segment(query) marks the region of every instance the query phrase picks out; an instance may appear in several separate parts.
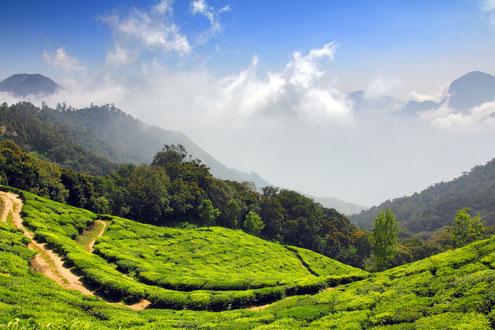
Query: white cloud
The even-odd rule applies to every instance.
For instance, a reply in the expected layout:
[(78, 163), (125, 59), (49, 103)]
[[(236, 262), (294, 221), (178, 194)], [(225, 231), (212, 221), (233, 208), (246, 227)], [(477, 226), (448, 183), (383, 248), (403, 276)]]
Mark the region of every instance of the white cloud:
[(231, 114), (234, 108), (236, 114), (243, 118), (261, 113), (271, 115), (296, 116), (312, 123), (322, 123), (335, 122), (349, 124), (352, 120), (352, 111), (350, 103), (346, 98), (345, 94), (336, 89), (329, 80), (329, 72), (323, 69), (323, 61), (331, 61), (334, 57), (336, 45), (332, 42), (318, 49), (314, 49), (305, 54), (296, 51), (289, 62), (281, 72), (269, 72), (260, 77), (256, 70), (258, 58), (254, 56), (250, 67), (236, 75), (223, 79), (220, 85), (222, 93), (217, 104), (220, 109)]
[(489, 12), (495, 11), (495, 0), (483, 0), (482, 3), (482, 7), (483, 11), (488, 13)]
[(99, 20), (108, 25), (112, 30), (115, 41), (114, 49), (107, 54), (107, 59), (112, 63), (124, 64), (133, 58), (128, 56), (123, 53), (124, 47), (133, 48), (137, 53), (149, 50), (159, 50), (169, 54), (173, 52), (183, 55), (190, 53), (192, 48), (187, 37), (181, 33), (180, 28), (173, 22), (171, 12), (172, 1), (165, 0), (160, 2), (148, 9), (143, 9), (133, 8), (127, 15), (121, 16), (115, 13), (113, 14), (99, 17)]
[(225, 6), (217, 10), (212, 6), (208, 5), (208, 3), (204, 0), (192, 0), (190, 5), (191, 9), (191, 13), (194, 15), (201, 15), (207, 18), (209, 22), (210, 26), (208, 30), (201, 32), (198, 37), (198, 43), (202, 44), (207, 42), (211, 38), (220, 32), (222, 32), (223, 28), (220, 22), (220, 16), (224, 13), (230, 11), (230, 6)]
[(132, 51), (124, 47), (117, 43), (117, 44), (114, 45), (114, 49), (110, 50), (107, 51), (106, 59), (107, 63), (114, 65), (121, 65), (126, 64), (130, 62), (134, 59), (135, 59), (136, 55), (132, 53)]
[(464, 113), (456, 112), (444, 105), (437, 110), (428, 111), (420, 115), (420, 118), (429, 122), (432, 126), (442, 130), (453, 131), (461, 134), (472, 133), (476, 134), (485, 131), (495, 129), (495, 102), (488, 102), (470, 109)]
[(327, 73), (321, 69), (321, 61), (325, 59), (329, 61), (333, 61), (336, 48), (336, 43), (329, 43), (318, 49), (313, 49), (305, 56), (298, 52), (294, 52), (292, 61), (287, 66), (287, 70), (290, 77), (290, 82), (295, 85), (305, 88), (311, 87), (314, 83), (316, 81)]
[(84, 67), (77, 58), (71, 56), (66, 52), (64, 48), (58, 48), (54, 53), (50, 53), (45, 50), (42, 55), (44, 60), (50, 65), (57, 68), (60, 68), (65, 71), (80, 71), (84, 70)]
[[(146, 112), (150, 113), (166, 109), (169, 118), (173, 121), (185, 121), (194, 118), (197, 122), (209, 123), (216, 122), (228, 125), (241, 125), (250, 120), (261, 121), (279, 118), (299, 118), (306, 122), (322, 124), (328, 123), (349, 124), (352, 120), (352, 111), (351, 106), (344, 93), (335, 88), (331, 75), (326, 65), (333, 60), (335, 52), (335, 43), (329, 43), (320, 48), (314, 49), (306, 53), (295, 52), (287, 64), (278, 71), (268, 72), (259, 72), (257, 56), (253, 56), (250, 65), (239, 72), (224, 76), (215, 75), (207, 71), (197, 71), (189, 72), (178, 69), (172, 70), (161, 64), (156, 60), (143, 63), (139, 66), (128, 67), (125, 71), (119, 70), (110, 70), (106, 73), (104, 68), (92, 78), (88, 75), (76, 76), (65, 75), (63, 80), (58, 82), (65, 87), (56, 94), (43, 100), (53, 106), (60, 101), (78, 107), (86, 106), (90, 104), (113, 103), (132, 113)], [(111, 64), (123, 64), (135, 55), (122, 45), (116, 44), (114, 49), (107, 54), (107, 62)]]
[(495, 24), (495, 0), (482, 0), (482, 9), (490, 23)]
[(436, 102), (438, 103), (445, 99), (448, 95), (448, 91), (449, 85), (448, 83), (440, 87), (438, 91), (435, 92), (430, 94), (426, 93), (422, 93), (418, 92), (415, 90), (410, 91), (408, 95), (408, 100), (419, 101), (417, 102), (430, 101)]
[(383, 96), (387, 96), (395, 92), (398, 88), (402, 86), (402, 82), (399, 79), (395, 78), (380, 77), (376, 77), (370, 82), (365, 91), (364, 96), (369, 99), (375, 99), (379, 98)]
[(172, 11), (173, 0), (162, 0), (156, 4), (152, 7), (153, 11), (154, 11), (159, 14), (162, 15), (169, 13)]

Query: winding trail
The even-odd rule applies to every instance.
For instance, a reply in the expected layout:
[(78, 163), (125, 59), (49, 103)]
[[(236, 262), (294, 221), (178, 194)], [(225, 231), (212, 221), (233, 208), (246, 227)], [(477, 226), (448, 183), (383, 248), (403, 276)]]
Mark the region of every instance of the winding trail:
[[(31, 261), (32, 268), (50, 278), (66, 289), (76, 290), (85, 295), (92, 295), (93, 293), (82, 284), (80, 277), (76, 276), (69, 268), (65, 267), (63, 259), (57, 254), (51, 250), (48, 249), (45, 243), (39, 243), (34, 240), (34, 235), (24, 227), (20, 214), (23, 204), (22, 200), (16, 195), (12, 193), (0, 192), (0, 195), (4, 202), (5, 206), (4, 210), (12, 211), (14, 226), (23, 232), (23, 234), (31, 240), (27, 247), (37, 252), (37, 254)], [(7, 218), (2, 217), (2, 221), (6, 221)]]
[[(47, 276), (65, 289), (76, 290), (87, 296), (95, 295), (95, 292), (87, 289), (81, 281), (81, 277), (74, 274), (69, 267), (64, 266), (64, 260), (56, 253), (48, 248), (46, 243), (39, 243), (34, 240), (34, 235), (23, 225), (23, 221), (20, 215), (23, 204), (22, 200), (16, 195), (12, 193), (0, 191), (0, 198), (4, 201), (4, 206), (0, 215), (0, 221), (7, 222), (7, 217), (11, 211), (13, 218), (13, 222), (16, 228), (22, 231), (24, 235), (31, 240), (28, 247), (37, 253), (31, 261), (31, 267), (35, 270)], [(143, 299), (135, 304), (129, 305), (118, 303), (137, 311), (141, 310), (150, 306), (151, 302)], [(94, 239), (88, 243), (87, 249), (91, 252), (96, 241), (105, 231), (108, 223), (102, 221), (104, 224)]]

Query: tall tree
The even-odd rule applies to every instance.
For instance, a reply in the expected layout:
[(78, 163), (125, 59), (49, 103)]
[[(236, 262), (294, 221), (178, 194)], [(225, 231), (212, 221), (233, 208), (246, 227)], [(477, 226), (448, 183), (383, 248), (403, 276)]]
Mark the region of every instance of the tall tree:
[(374, 258), (374, 265), (378, 271), (386, 269), (389, 265), (395, 255), (397, 249), (398, 231), (399, 228), (397, 219), (394, 213), (389, 209), (386, 210), (378, 215), (374, 222), (374, 226), (371, 234), (370, 241), (372, 248), (372, 254)]
[(454, 219), (453, 231), (452, 233), (455, 246), (458, 247), (462, 246), (475, 240), (483, 238), (486, 228), (479, 214), (473, 217), (469, 214), (470, 210), (469, 208), (464, 208), (459, 210), (458, 210), (456, 215)]

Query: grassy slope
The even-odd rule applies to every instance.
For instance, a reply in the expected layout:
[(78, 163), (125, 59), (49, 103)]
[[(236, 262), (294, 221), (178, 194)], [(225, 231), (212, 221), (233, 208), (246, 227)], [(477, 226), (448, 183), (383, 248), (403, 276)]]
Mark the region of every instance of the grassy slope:
[(48, 328), (55, 329), (60, 328), (87, 329), (132, 328), (149, 329), (188, 328), (259, 329), (279, 329), (309, 327), (315, 329), (328, 328), (351, 329), (369, 328), (386, 329), (489, 329), (495, 315), (492, 310), (495, 296), (494, 288), (495, 272), (492, 268), (495, 257), (495, 238), (481, 241), (460, 249), (438, 255), (428, 259), (380, 273), (370, 278), (313, 295), (290, 297), (273, 304), (263, 310), (251, 311), (245, 309), (221, 312), (156, 309), (145, 310), (138, 313), (121, 306), (111, 305), (96, 298), (87, 298), (76, 292), (63, 290), (51, 281), (29, 269), (28, 262), (33, 253), (24, 247), (25, 241), (19, 233), (11, 232), (2, 225), (0, 231), (0, 325), (15, 324), (10, 328)]
[[(369, 278), (311, 295), (289, 297), (258, 311), (243, 309), (220, 312), (156, 309), (145, 310), (138, 313), (121, 306), (111, 305), (96, 298), (87, 298), (76, 292), (65, 291), (46, 278), (30, 271), (28, 261), (33, 255), (25, 246), (26, 242), (19, 233), (12, 232), (3, 225), (0, 228), (0, 326), (13, 322), (11, 328), (46, 328), (49, 323), (51, 329), (60, 328), (84, 329), (115, 328), (165, 329), (172, 328), (274, 329), (300, 328), (305, 327), (316, 329), (326, 328), (351, 329), (371, 328), (382, 329), (488, 329), (495, 320), (495, 238), (477, 242), (465, 247), (376, 274)], [(70, 221), (66, 221), (66, 231), (71, 232)]]
[[(217, 227), (193, 229), (177, 229), (152, 226), (114, 217), (113, 222), (95, 247), (95, 252), (119, 266), (120, 270), (129, 273), (146, 282), (168, 288), (186, 290), (202, 289), (223, 290), (240, 290), (292, 284), (314, 280), (318, 277), (334, 275), (364, 274), (364, 272), (308, 250), (299, 249), (309, 265), (303, 263), (295, 250), (248, 235), (241, 231)], [(318, 272), (310, 270), (313, 265)]]
[[(89, 286), (110, 299), (132, 302), (142, 299), (150, 300), (155, 307), (181, 309), (195, 309), (224, 310), (275, 301), (289, 295), (314, 293), (327, 286), (350, 281), (367, 276), (366, 272), (343, 264), (307, 250), (299, 249), (295, 252), (281, 245), (268, 242), (242, 232), (221, 228), (184, 230), (151, 226), (112, 216), (109, 231), (96, 246), (95, 254), (88, 252), (85, 247), (77, 242), (82, 232), (93, 224), (97, 216), (91, 212), (55, 202), (23, 192), (25, 203), (23, 210), (24, 223), (34, 233), (37, 240), (44, 241), (57, 250), (83, 277)], [(309, 272), (312, 262), (319, 273)]]

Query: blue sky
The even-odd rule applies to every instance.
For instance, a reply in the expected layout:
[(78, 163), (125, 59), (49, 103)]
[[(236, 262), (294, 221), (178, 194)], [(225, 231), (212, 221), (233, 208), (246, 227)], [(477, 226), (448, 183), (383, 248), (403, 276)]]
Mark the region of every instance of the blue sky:
[[(420, 190), (440, 180), (448, 180), (493, 157), (494, 123), (484, 121), (495, 109), (495, 101), (459, 115), (446, 106), (408, 119), (396, 116), (397, 104), (358, 112), (347, 93), (364, 88), (366, 98), (373, 101), (388, 95), (395, 97), (401, 105), (410, 100), (442, 100), (451, 81), (472, 70), (481, 70), (495, 75), (495, 0), (336, 1), (324, 0), (301, 1), (207, 0), (106, 1), (19, 1), (3, 0), (0, 4), (0, 79), (19, 72), (38, 72), (52, 77), (65, 88), (49, 98), (30, 98), (35, 104), (45, 100), (49, 106), (63, 101), (78, 108), (94, 104), (114, 103), (123, 110), (150, 124), (184, 132), (204, 149), (227, 166), (246, 171), (255, 171), (271, 183), (317, 196), (331, 196), (367, 205)], [(18, 100), (0, 92), (0, 101), (14, 102)]]
[[(346, 89), (361, 88), (359, 81), (369, 79), (371, 75), (379, 73), (389, 76), (391, 71), (414, 86), (419, 80), (415, 75), (424, 74), (436, 66), (440, 74), (438, 81), (450, 79), (468, 68), (494, 70), (491, 59), (495, 56), (495, 31), (488, 14), (482, 10), (483, 0), (355, 1), (255, 1), (210, 1), (216, 9), (228, 5), (232, 9), (220, 17), (223, 31), (205, 45), (195, 48), (194, 53), (201, 57), (208, 57), (208, 69), (225, 72), (243, 67), (255, 53), (260, 57), (260, 65), (268, 70), (282, 67), (294, 50), (308, 50), (333, 40), (339, 44), (338, 61), (334, 68), (341, 78)], [(95, 18), (116, 11), (124, 12), (132, 7), (145, 8), (152, 5), (154, 1), (16, 1), (4, 0), (1, 5), (2, 13), (0, 41), (4, 46), (0, 48), (0, 74), (5, 75), (20, 71), (46, 71), (41, 54), (43, 50), (51, 50), (62, 47), (88, 65), (95, 67), (102, 63), (106, 50), (112, 46), (112, 34), (110, 29)], [(208, 22), (204, 17), (191, 15), (189, 1), (176, 1), (173, 5), (174, 20), (185, 35), (192, 35), (208, 27)], [(162, 54), (153, 54), (173, 64), (175, 58)], [(447, 65), (451, 68), (449, 78), (445, 70)], [(477, 53), (476, 64), (469, 60)]]

